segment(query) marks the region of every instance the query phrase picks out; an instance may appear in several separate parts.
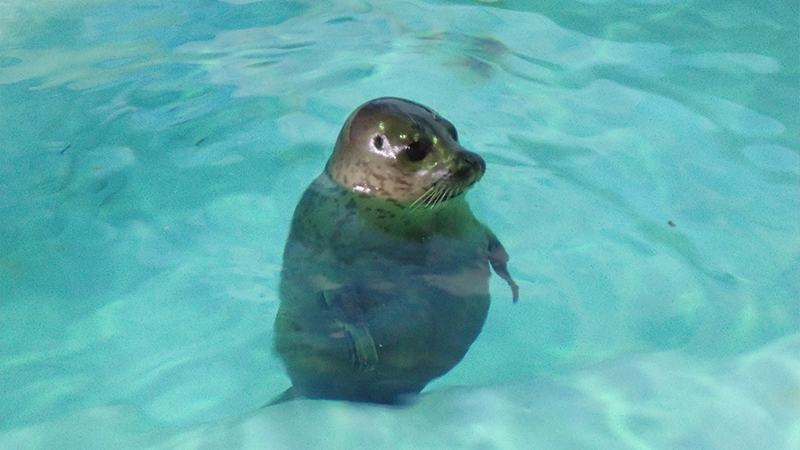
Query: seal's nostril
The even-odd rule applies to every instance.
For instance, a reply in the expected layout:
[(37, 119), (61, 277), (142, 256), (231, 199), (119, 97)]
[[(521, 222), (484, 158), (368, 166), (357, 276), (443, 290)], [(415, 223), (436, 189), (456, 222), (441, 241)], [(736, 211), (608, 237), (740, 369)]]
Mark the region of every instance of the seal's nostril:
[(482, 157), (475, 153), (465, 150), (461, 150), (458, 154), (463, 160), (467, 162), (474, 167), (483, 171), (485, 170), (485, 163)]
[(464, 165), (453, 175), (458, 180), (467, 180), (470, 178), (474, 178), (470, 181), (470, 185), (479, 180), (485, 171), (485, 163), (482, 157), (472, 152), (466, 150), (462, 150), (457, 153)]

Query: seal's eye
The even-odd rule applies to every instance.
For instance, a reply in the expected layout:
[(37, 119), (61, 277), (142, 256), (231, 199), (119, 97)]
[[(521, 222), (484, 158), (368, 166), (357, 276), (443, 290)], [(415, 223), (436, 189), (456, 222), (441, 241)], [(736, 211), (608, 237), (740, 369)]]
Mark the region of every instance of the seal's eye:
[(407, 157), (411, 162), (416, 162), (420, 161), (426, 157), (430, 152), (430, 147), (427, 143), (419, 141), (415, 141), (408, 145), (404, 150)]
[(377, 135), (373, 137), (373, 144), (376, 149), (381, 150), (383, 149), (384, 144), (384, 140), (383, 136), (379, 135)]

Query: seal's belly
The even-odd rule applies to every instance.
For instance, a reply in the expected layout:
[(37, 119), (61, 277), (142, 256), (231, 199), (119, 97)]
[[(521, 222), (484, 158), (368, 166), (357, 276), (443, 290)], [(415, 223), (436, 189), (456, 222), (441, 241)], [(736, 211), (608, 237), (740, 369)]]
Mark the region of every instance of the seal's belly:
[(295, 388), (308, 397), (341, 398), (393, 403), (398, 395), (419, 392), (429, 381), (447, 372), (461, 360), (483, 326), (489, 306), (488, 281), (490, 275), (487, 253), (488, 242), (483, 229), (477, 228), (467, 236), (451, 237), (435, 236), (422, 242), (396, 242), (387, 239), (383, 246), (375, 245), (375, 236), (364, 235), (362, 247), (350, 245), (345, 256), (334, 249), (293, 243), (287, 244), (281, 283), (281, 305), (276, 322), (276, 350), (284, 361)]

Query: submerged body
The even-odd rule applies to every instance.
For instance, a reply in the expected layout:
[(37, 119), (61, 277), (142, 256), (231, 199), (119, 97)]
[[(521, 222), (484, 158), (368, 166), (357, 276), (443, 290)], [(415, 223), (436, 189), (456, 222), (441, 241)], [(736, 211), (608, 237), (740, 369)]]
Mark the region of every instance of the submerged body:
[(463, 357), (480, 332), (488, 311), (490, 266), (511, 285), (515, 302), (518, 290), (505, 268), (508, 256), (494, 234), (473, 216), (462, 194), (482, 176), (485, 165), (480, 157), (461, 148), (452, 125), (424, 106), (403, 99), (375, 99), (356, 110), (346, 123), (325, 171), (308, 187), (296, 209), (285, 250), (280, 286), (280, 307), (275, 323), (275, 347), (293, 383), (293, 396), (391, 403), (422, 390), (428, 382), (452, 369)]

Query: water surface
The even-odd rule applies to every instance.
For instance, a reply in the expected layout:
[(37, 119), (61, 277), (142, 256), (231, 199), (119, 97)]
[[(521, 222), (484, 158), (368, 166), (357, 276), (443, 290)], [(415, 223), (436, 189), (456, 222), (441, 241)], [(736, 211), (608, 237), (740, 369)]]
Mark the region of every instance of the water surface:
[[(585, 1), (580, 2), (478, 1), (65, 1), (38, 0), (0, 5), (0, 427), (3, 448), (198, 448), (315, 448), (321, 444), (371, 448), (581, 448), (790, 449), (800, 443), (800, 334), (800, 138), (798, 134), (798, 7), (796, 2)], [(492, 279), (493, 305), (483, 332), (460, 366), (428, 387), (417, 405), (399, 409), (331, 402), (298, 402), (265, 411), (258, 408), (290, 384), (270, 346), (281, 255), (292, 211), (304, 188), (322, 170), (343, 121), (355, 106), (378, 96), (401, 96), (429, 105), (457, 125), (462, 143), (487, 159), (487, 174), (467, 196), (474, 211), (502, 240), (512, 258), (509, 267), (522, 288), (519, 304), (512, 304), (502, 280)]]

